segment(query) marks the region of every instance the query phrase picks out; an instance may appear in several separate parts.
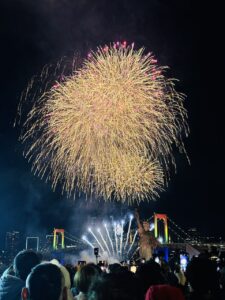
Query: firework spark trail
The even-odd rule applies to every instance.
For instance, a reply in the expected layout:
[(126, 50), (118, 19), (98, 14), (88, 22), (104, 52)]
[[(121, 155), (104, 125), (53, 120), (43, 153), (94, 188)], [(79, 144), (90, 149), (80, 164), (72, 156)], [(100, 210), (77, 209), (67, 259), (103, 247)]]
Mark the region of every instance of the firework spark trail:
[[(136, 249), (138, 242), (136, 236), (137, 236), (136, 225), (130, 220), (134, 217), (130, 214), (129, 219), (130, 223), (134, 231), (134, 235), (132, 241), (132, 245), (126, 246), (126, 249), (124, 248), (127, 235), (127, 231), (129, 231), (129, 225), (125, 223), (126, 217), (123, 218), (114, 222), (114, 219), (111, 215), (111, 221), (105, 222), (100, 221), (99, 223), (95, 223), (96, 231), (99, 234), (93, 235), (94, 228), (88, 226), (88, 232), (92, 231), (92, 239), (89, 240), (93, 245), (97, 242), (100, 247), (100, 242), (102, 246), (100, 249), (101, 253), (103, 250), (105, 255), (109, 260), (112, 259), (122, 260), (129, 259), (133, 254), (134, 246)], [(87, 235), (85, 235), (81, 238), (85, 237), (85, 239)], [(130, 248), (128, 253), (128, 248)], [(106, 249), (108, 250), (104, 251)], [(131, 231), (131, 226), (130, 230)], [(96, 239), (97, 236), (97, 241)]]
[(134, 251), (131, 257), (129, 258), (132, 259), (135, 254), (140, 248), (139, 245)]
[(168, 172), (170, 163), (174, 163), (172, 152), (172, 144), (185, 151), (182, 140), (183, 131), (188, 135), (187, 114), (183, 105), (184, 95), (176, 92), (173, 79), (167, 79), (164, 75), (165, 67), (157, 67), (157, 62), (151, 54), (144, 55), (144, 49), (134, 50), (134, 46), (127, 46), (123, 44), (117, 44), (111, 47), (100, 48), (95, 52), (91, 52), (88, 59), (84, 60), (83, 65), (80, 69), (74, 70), (71, 76), (65, 77), (63, 81), (58, 81), (53, 87), (42, 94), (31, 109), (24, 124), (21, 139), (26, 145), (24, 152), (28, 160), (32, 160), (34, 173), (51, 181), (54, 190), (60, 182), (62, 186), (62, 192), (66, 192), (68, 196), (75, 195), (76, 189), (80, 190), (88, 195), (94, 194), (108, 200), (113, 196), (119, 200), (131, 202), (157, 197), (159, 192), (163, 188), (165, 176)]
[(115, 239), (116, 247), (116, 251), (117, 257), (119, 253), (118, 252), (118, 241), (116, 229), (117, 224), (115, 222), (114, 225), (114, 231)]
[(102, 234), (100, 229), (97, 230), (103, 242), (104, 243), (107, 250), (109, 254), (110, 256), (111, 254), (111, 253), (105, 239), (104, 238)]
[(109, 240), (111, 245), (113, 256), (114, 254), (114, 249), (111, 237), (110, 236), (107, 226), (107, 224), (104, 225), (104, 226)]
[(127, 253), (128, 255), (131, 250), (133, 246), (136, 239), (136, 238), (138, 231), (137, 229), (136, 231), (133, 238), (132, 244), (131, 244)]
[(129, 223), (128, 228), (126, 240), (124, 247), (124, 251), (125, 250), (128, 243), (128, 241), (130, 233), (131, 224), (133, 219), (133, 218), (132, 214), (129, 219)]
[(120, 243), (120, 255), (122, 258), (122, 253), (123, 249), (122, 244), (123, 244), (123, 240), (124, 226), (124, 220), (122, 220), (121, 223), (121, 228)]
[(89, 229), (89, 231), (93, 236), (102, 250), (104, 253), (105, 251), (101, 243), (91, 229)]
[(94, 249), (94, 245), (85, 237), (87, 236), (83, 236), (82, 239), (90, 246)]

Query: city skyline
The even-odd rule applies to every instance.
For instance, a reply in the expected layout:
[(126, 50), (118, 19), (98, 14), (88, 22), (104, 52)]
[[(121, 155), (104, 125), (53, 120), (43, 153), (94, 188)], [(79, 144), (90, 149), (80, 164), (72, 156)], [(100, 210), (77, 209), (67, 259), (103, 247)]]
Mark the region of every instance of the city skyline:
[[(54, 249), (54, 242), (53, 240), (55, 227), (45, 232), (33, 232), (28, 235), (24, 232), (20, 232), (15, 230), (3, 233), (5, 234), (4, 244), (0, 242), (1, 247), (0, 250), (7, 250), (10, 256), (10, 257), (14, 257), (18, 250), (25, 249), (41, 250), (43, 244), (49, 245), (49, 249)], [(204, 236), (199, 232), (197, 228), (193, 227), (188, 228), (187, 230), (181, 227), (172, 220), (166, 216), (169, 222), (168, 227), (168, 234), (169, 238), (166, 242), (165, 227), (163, 230), (161, 219), (158, 220), (158, 234), (160, 238), (160, 242), (169, 243), (176, 243), (178, 242), (195, 244), (196, 243), (206, 243), (211, 244), (223, 242), (225, 241), (225, 237), (219, 236)], [(71, 233), (65, 230), (65, 246), (75, 243), (75, 240), (82, 241), (83, 232), (81, 230), (77, 230), (71, 234)], [(95, 218), (91, 218), (91, 223), (86, 223), (85, 225), (87, 233), (90, 225), (94, 228), (98, 229), (102, 221)], [(154, 222), (152, 217), (149, 221), (150, 230), (154, 232)], [(134, 234), (137, 222), (134, 222), (134, 227), (132, 230)], [(117, 220), (117, 223), (124, 222), (124, 218), (121, 220)], [(55, 230), (64, 231), (64, 228)], [(60, 243), (61, 237), (58, 241), (57, 237), (57, 243)], [(128, 225), (128, 221), (126, 221), (126, 228)], [(107, 224), (105, 220), (103, 224)], [(73, 236), (74, 240), (70, 238)], [(111, 222), (115, 223), (114, 221)]]

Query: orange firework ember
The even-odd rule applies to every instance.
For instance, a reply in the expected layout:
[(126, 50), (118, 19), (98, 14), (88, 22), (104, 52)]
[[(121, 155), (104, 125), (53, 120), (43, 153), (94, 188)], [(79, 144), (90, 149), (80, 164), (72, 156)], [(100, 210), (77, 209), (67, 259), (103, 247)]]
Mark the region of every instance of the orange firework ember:
[(68, 195), (75, 194), (76, 188), (89, 195), (102, 196), (106, 201), (114, 196), (117, 200), (131, 202), (154, 198), (163, 187), (165, 174), (168, 170), (169, 161), (173, 161), (172, 150), (172, 144), (183, 148), (181, 136), (183, 130), (187, 135), (186, 111), (183, 105), (183, 95), (174, 90), (174, 80), (164, 77), (164, 67), (157, 66), (157, 62), (151, 54), (144, 55), (144, 49), (134, 50), (134, 46), (128, 46), (124, 43), (117, 43), (111, 46), (100, 47), (96, 52), (91, 52), (83, 63), (82, 68), (74, 69), (71, 76), (67, 76), (62, 82), (58, 82), (49, 90), (45, 92), (37, 99), (26, 120), (21, 138), (23, 142), (28, 142), (25, 152), (25, 156), (32, 160), (34, 173), (51, 180), (53, 188), (60, 182), (64, 190)]

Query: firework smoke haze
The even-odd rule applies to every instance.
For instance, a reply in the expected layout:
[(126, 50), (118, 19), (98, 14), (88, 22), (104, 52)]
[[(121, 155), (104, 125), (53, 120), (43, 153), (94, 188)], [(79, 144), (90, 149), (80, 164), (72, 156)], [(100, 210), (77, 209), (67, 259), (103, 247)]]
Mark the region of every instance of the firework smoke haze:
[(63, 81), (59, 81), (50, 89), (44, 92), (35, 102), (27, 117), (21, 137), (22, 141), (26, 143), (25, 156), (32, 161), (34, 172), (52, 182), (53, 190), (60, 183), (63, 191), (69, 196), (75, 193), (77, 189), (89, 195), (101, 196), (107, 201), (113, 197), (119, 201), (132, 203), (157, 197), (163, 186), (170, 163), (173, 159), (172, 148), (174, 144), (184, 150), (182, 139), (183, 132), (188, 133), (188, 129), (186, 111), (183, 105), (184, 96), (174, 90), (174, 80), (168, 79), (164, 76), (165, 67), (158, 67), (156, 59), (149, 53), (144, 55), (144, 49), (134, 50), (134, 45), (128, 46), (124, 43), (116, 43), (111, 46), (100, 47), (97, 51), (89, 53), (88, 58), (84, 60), (82, 67), (73, 70), (72, 75), (65, 77)]

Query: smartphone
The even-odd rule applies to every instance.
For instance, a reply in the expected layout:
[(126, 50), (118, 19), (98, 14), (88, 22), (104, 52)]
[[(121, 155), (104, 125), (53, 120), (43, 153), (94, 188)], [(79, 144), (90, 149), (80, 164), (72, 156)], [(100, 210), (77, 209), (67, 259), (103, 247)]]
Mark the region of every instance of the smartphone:
[(186, 268), (188, 263), (188, 259), (187, 255), (181, 254), (180, 255), (180, 266), (183, 271), (186, 271)]
[(78, 266), (81, 266), (86, 265), (86, 261), (78, 261)]
[(160, 262), (158, 255), (156, 258), (155, 256), (155, 262), (159, 264)]

